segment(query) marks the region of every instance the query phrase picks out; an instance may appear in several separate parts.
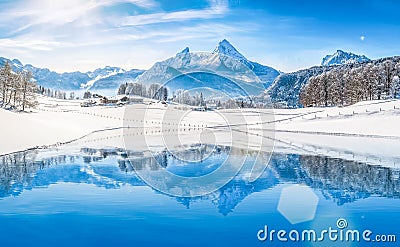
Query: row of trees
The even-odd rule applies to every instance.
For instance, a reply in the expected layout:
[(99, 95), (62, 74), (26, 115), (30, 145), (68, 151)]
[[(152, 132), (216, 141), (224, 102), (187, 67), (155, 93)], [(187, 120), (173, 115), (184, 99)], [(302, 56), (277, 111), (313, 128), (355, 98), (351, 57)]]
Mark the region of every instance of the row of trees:
[(172, 101), (182, 104), (184, 104), (194, 106), (200, 106), (205, 107), (206, 105), (206, 103), (202, 93), (197, 93), (193, 95), (191, 95), (189, 91), (181, 89), (178, 89), (174, 94), (172, 98)]
[(197, 92), (193, 95), (186, 90), (179, 89), (173, 94), (172, 101), (183, 104), (194, 106), (198, 106), (208, 108), (221, 108), (225, 109), (248, 108), (264, 108), (265, 104), (259, 104), (255, 103), (254, 97), (250, 98), (249, 97), (225, 99), (221, 101), (220, 99), (204, 99), (202, 92), (199, 93)]
[(4, 66), (0, 68), (0, 103), (1, 107), (6, 107), (10, 108), (19, 109), (23, 111), (27, 108), (34, 108), (37, 104), (35, 94), (37, 90), (37, 86), (35, 82), (32, 81), (32, 76), (31, 72), (27, 71), (20, 71), (16, 72), (12, 70), (11, 65), (7, 62)]
[(307, 84), (302, 90), (300, 94), (300, 103), (304, 106), (343, 106), (353, 104), (365, 100), (396, 98), (400, 96), (400, 62), (397, 63), (390, 59), (385, 60), (377, 63), (372, 62), (364, 64), (360, 66), (348, 67), (340, 67), (310, 78)]
[(67, 100), (67, 99), (71, 100), (75, 99), (79, 99), (79, 97), (75, 97), (75, 92), (70, 92), (68, 95), (66, 91), (52, 89), (43, 87), (42, 86), (38, 86), (37, 91), (40, 94), (44, 95), (48, 97), (60, 99)]
[[(188, 90), (180, 89), (176, 90), (171, 97), (167, 88), (159, 84), (151, 84), (148, 88), (144, 85), (139, 83), (124, 83), (119, 86), (118, 93), (120, 95), (135, 95), (143, 97), (166, 101), (168, 99), (174, 102), (187, 105), (205, 107), (213, 105), (214, 107), (221, 108), (252, 108), (256, 107), (260, 108), (264, 108), (266, 104), (265, 103), (263, 98), (259, 103), (255, 104), (255, 98), (237, 99), (230, 99), (221, 101), (213, 99), (206, 100), (201, 92), (196, 92), (191, 94)], [(88, 97), (90, 98), (89, 92)], [(84, 98), (86, 97), (84, 94)]]
[(124, 83), (122, 84), (121, 84), (118, 90), (118, 94), (120, 95), (124, 94), (129, 95), (135, 95), (143, 97), (145, 97), (153, 99), (166, 101), (168, 98), (168, 89), (159, 84), (155, 83), (150, 85), (148, 89), (145, 85), (138, 83)]

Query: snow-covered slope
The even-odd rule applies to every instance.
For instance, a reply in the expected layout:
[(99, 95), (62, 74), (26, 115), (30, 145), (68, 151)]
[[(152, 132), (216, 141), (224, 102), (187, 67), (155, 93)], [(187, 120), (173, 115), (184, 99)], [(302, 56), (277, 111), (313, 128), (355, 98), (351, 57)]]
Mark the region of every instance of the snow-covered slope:
[(223, 40), (222, 40), (214, 50), (213, 53), (220, 54), (222, 54), (230, 57), (241, 62), (247, 66), (251, 69), (253, 68), (253, 67), (249, 60), (240, 53), (230, 42), (225, 39)]
[(177, 53), (177, 55), (189, 53), (190, 51), (189, 47), (186, 47), (186, 48), (181, 51), (182, 52)]
[(87, 90), (94, 91), (92, 90), (107, 89), (115, 89), (119, 87), (122, 83), (132, 82), (140, 75), (144, 73), (144, 72), (145, 71), (141, 70), (134, 69), (127, 71), (120, 69), (118, 71), (116, 70), (107, 75), (103, 77), (96, 77), (92, 84), (87, 86)]
[(245, 65), (253, 71), (260, 79), (263, 83), (266, 89), (270, 86), (276, 77), (280, 75), (280, 72), (275, 69), (249, 60), (243, 55), (228, 41), (224, 38), (218, 45), (213, 52), (214, 53), (222, 54), (223, 55), (234, 58), (234, 59), (239, 61)]
[(333, 55), (328, 55), (323, 58), (321, 65), (323, 66), (338, 65), (347, 64), (370, 61), (370, 59), (363, 55), (357, 55), (350, 52), (345, 52), (341, 50), (337, 50)]
[(96, 69), (95, 71), (86, 73), (90, 78), (94, 78), (93, 79), (81, 85), (81, 88), (89, 89), (93, 86), (94, 86), (96, 82), (102, 79), (118, 74), (126, 72), (126, 71), (120, 68), (107, 66), (105, 68), (101, 69)]
[(331, 66), (317, 66), (311, 68), (291, 73), (283, 74), (277, 77), (267, 92), (271, 98), (273, 102), (278, 104), (284, 107), (299, 107), (299, 97), (301, 89), (306, 85), (310, 77), (320, 74), (331, 69)]

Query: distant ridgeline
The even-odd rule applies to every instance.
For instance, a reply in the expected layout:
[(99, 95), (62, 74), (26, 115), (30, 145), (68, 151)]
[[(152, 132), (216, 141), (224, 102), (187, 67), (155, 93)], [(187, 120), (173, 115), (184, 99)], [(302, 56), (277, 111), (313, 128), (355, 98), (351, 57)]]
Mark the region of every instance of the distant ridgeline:
[(19, 60), (15, 59), (11, 60), (6, 58), (0, 57), (0, 66), (4, 66), (7, 62), (13, 70), (19, 72), (24, 70), (31, 72), (33, 78), (38, 85), (48, 89), (69, 91), (78, 90), (89, 90), (112, 89), (116, 89), (123, 83), (133, 81), (145, 71), (134, 69), (127, 71), (121, 68), (108, 66), (84, 73), (79, 71), (73, 72), (58, 73), (45, 68), (39, 68), (29, 64), (22, 64)]
[[(180, 103), (188, 102), (185, 91), (197, 87), (208, 87), (232, 96), (238, 94), (231, 86), (230, 81), (222, 76), (218, 77), (211, 73), (201, 72), (192, 73), (188, 76), (176, 76), (188, 71), (201, 71), (205, 64), (214, 71), (220, 71), (236, 72), (235, 68), (239, 68), (243, 64), (260, 79), (256, 82), (243, 81), (240, 72), (234, 73), (239, 84), (254, 99), (253, 101), (262, 105), (270, 101), (277, 107), (287, 107), (291, 108), (309, 106), (327, 106), (348, 105), (364, 100), (395, 98), (400, 96), (399, 78), (400, 74), (400, 57), (391, 57), (375, 60), (371, 60), (365, 56), (337, 50), (334, 54), (325, 56), (321, 65), (286, 74), (272, 68), (249, 60), (244, 56), (231, 44), (226, 40), (222, 40), (212, 53), (190, 53), (189, 48), (164, 61), (157, 62), (147, 71), (133, 69), (128, 71), (117, 67), (106, 67), (89, 72), (56, 73), (47, 69), (37, 68), (29, 64), (24, 65), (19, 61), (0, 57), (0, 67), (8, 63), (13, 71), (17, 73), (24, 71), (29, 71), (33, 77), (32, 81), (39, 85), (40, 93), (50, 96), (61, 98), (68, 98), (62, 90), (75, 91), (93, 91), (105, 89), (118, 90), (120, 94), (126, 93), (149, 97), (149, 88), (152, 92), (152, 98), (172, 99), (174, 94)], [(173, 78), (175, 80), (160, 94), (154, 93), (166, 82)], [(11, 103), (9, 92), (2, 102)], [(226, 57), (234, 58), (227, 63), (224, 63)], [(202, 97), (198, 96), (193, 102), (197, 102)], [(75, 98), (73, 92), (69, 98)], [(158, 86), (151, 85), (159, 82)]]
[[(171, 63), (183, 63), (190, 61), (191, 54), (188, 47), (173, 57), (165, 61), (157, 62), (147, 71), (135, 69), (127, 70), (117, 67), (108, 66), (87, 72), (72, 72), (58, 73), (45, 68), (39, 68), (29, 64), (24, 64), (16, 59), (11, 60), (6, 58), (0, 57), (0, 66), (3, 66), (7, 61), (15, 72), (25, 70), (31, 72), (33, 78), (39, 86), (55, 90), (74, 91), (83, 90), (95, 92), (97, 90), (110, 89), (117, 90), (121, 84), (138, 82), (144, 84), (143, 81), (153, 81), (151, 79), (165, 76), (168, 79), (171, 74)], [(264, 86), (267, 88), (280, 73), (280, 72), (270, 67), (249, 60), (244, 56), (232, 45), (225, 39), (220, 42), (213, 52), (208, 54), (217, 54), (233, 58), (239, 63), (245, 64), (250, 70), (256, 74), (261, 81), (261, 89), (256, 93), (259, 94), (264, 90)], [(193, 65), (203, 65), (194, 63), (201, 61), (201, 60), (192, 60)], [(232, 64), (233, 69), (236, 64)]]
[(353, 104), (363, 100), (372, 100), (379, 99), (396, 98), (400, 96), (400, 83), (399, 79), (400, 73), (400, 57), (396, 56), (376, 60), (328, 66), (317, 66), (307, 69), (291, 73), (281, 75), (277, 77), (267, 92), (271, 99), (277, 106), (286, 107), (319, 106), (337, 106)]

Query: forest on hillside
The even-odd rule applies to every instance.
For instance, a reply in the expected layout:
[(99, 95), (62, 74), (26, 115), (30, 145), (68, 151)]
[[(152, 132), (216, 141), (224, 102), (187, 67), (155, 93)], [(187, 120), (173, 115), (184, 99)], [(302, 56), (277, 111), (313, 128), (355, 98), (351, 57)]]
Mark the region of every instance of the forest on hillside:
[(365, 100), (375, 100), (395, 98), (400, 98), (400, 62), (394, 59), (388, 58), (350, 66), (339, 66), (332, 69), (313, 76), (309, 78), (307, 83), (300, 92), (299, 101), (303, 106), (344, 106), (353, 104)]

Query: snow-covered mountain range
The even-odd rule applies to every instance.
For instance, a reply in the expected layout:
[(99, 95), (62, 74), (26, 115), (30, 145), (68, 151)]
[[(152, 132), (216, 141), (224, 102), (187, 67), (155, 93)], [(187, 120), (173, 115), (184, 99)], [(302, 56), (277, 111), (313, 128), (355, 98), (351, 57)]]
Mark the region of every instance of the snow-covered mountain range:
[[(280, 73), (275, 69), (251, 61), (246, 58), (232, 45), (225, 39), (218, 44), (212, 53), (201, 53), (197, 52), (193, 53), (187, 47), (173, 57), (161, 62), (158, 62), (141, 76), (137, 78), (137, 82), (146, 85), (153, 83), (166, 84), (173, 91), (179, 89), (183, 89), (187, 90), (202, 87), (214, 89), (225, 93), (243, 95), (239, 92), (242, 87), (248, 94), (257, 95), (264, 91), (265, 86), (269, 86)], [(239, 85), (239, 87), (234, 85), (233, 84)]]
[(32, 72), (34, 80), (40, 85), (47, 88), (62, 90), (78, 90), (82, 89), (86, 90), (103, 89), (116, 89), (121, 83), (134, 80), (137, 76), (141, 75), (144, 71), (135, 69), (127, 71), (121, 68), (108, 66), (84, 73), (78, 72), (57, 73), (46, 68), (38, 68), (29, 64), (24, 65), (19, 60), (15, 59), (11, 60), (6, 58), (0, 57), (0, 66), (3, 66), (7, 62), (11, 65), (14, 70), (18, 71), (23, 70), (27, 70)]
[[(76, 72), (58, 73), (45, 68), (38, 68), (29, 64), (24, 65), (19, 60), (0, 57), (0, 66), (3, 66), (6, 62), (10, 63), (14, 70), (19, 71), (24, 69), (32, 72), (34, 80), (40, 85), (44, 87), (60, 90), (89, 90), (93, 91), (105, 89), (117, 89), (120, 84), (135, 81), (142, 82), (147, 80), (156, 76), (160, 77), (159, 80), (153, 81), (162, 83), (177, 73), (171, 71), (171, 67), (180, 67), (182, 69), (190, 64), (190, 70), (194, 66), (200, 68), (204, 67), (204, 63), (207, 62), (211, 64), (208, 68), (213, 68), (216, 70), (222, 70), (218, 66), (224, 65), (224, 62), (211, 61), (207, 61), (206, 57), (210, 59), (210, 54), (204, 53), (204, 55), (195, 55), (189, 52), (189, 47), (186, 47), (183, 51), (179, 52), (175, 57), (162, 62), (156, 63), (145, 75), (141, 76), (145, 71), (134, 69), (127, 71), (118, 67), (106, 67), (87, 72)], [(252, 81), (251, 91), (257, 94), (264, 90), (264, 86), (267, 88), (280, 73), (274, 69), (249, 60), (240, 53), (226, 40), (222, 40), (212, 53), (214, 58), (224, 56), (232, 58), (230, 64), (226, 64), (231, 73), (239, 68), (243, 69), (243, 65), (249, 68), (259, 79), (259, 81)], [(218, 83), (214, 77), (212, 83)], [(238, 63), (232, 63), (235, 59)], [(240, 78), (240, 71), (237, 71)], [(206, 79), (202, 75), (202, 79)], [(190, 87), (190, 83), (186, 86)]]
[(323, 66), (340, 65), (347, 64), (370, 61), (371, 60), (364, 55), (357, 55), (353, 53), (340, 50), (337, 50), (334, 54), (325, 56), (322, 61), (321, 65)]
[[(170, 85), (172, 91), (180, 89), (190, 89), (201, 86), (210, 88), (227, 93), (233, 93), (241, 94), (237, 88), (243, 88), (251, 95), (261, 95), (267, 88), (269, 97), (275, 102), (282, 103), (287, 106), (297, 107), (300, 91), (307, 83), (310, 77), (341, 66), (349, 66), (372, 61), (365, 56), (338, 50), (334, 54), (323, 57), (322, 65), (291, 73), (284, 74), (273, 68), (249, 60), (242, 54), (228, 41), (224, 38), (211, 53), (191, 52), (188, 46), (173, 57), (155, 64), (147, 71), (134, 69), (127, 71), (121, 68), (109, 66), (85, 73), (79, 72), (58, 73), (45, 68), (38, 68), (29, 64), (24, 65), (17, 59), (12, 60), (0, 57), (0, 66), (3, 66), (6, 62), (10, 63), (14, 70), (26, 69), (32, 72), (34, 79), (38, 84), (47, 88), (62, 90), (116, 90), (123, 83), (136, 82), (145, 84), (158, 83), (163, 84), (172, 78), (176, 78), (174, 85)], [(240, 86), (233, 89), (232, 81)], [(196, 72), (189, 75), (184, 74), (188, 72)]]

